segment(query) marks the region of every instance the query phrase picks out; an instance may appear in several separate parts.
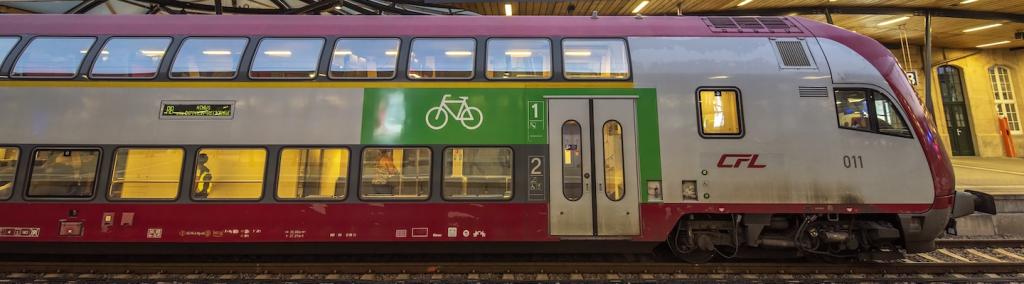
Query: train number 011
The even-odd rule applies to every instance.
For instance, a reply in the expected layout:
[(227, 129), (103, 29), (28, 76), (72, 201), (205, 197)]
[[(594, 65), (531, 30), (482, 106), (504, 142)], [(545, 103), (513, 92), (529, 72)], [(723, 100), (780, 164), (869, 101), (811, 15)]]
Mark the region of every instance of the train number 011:
[(862, 156), (858, 155), (844, 155), (843, 158), (843, 163), (845, 168), (864, 168), (864, 165)]

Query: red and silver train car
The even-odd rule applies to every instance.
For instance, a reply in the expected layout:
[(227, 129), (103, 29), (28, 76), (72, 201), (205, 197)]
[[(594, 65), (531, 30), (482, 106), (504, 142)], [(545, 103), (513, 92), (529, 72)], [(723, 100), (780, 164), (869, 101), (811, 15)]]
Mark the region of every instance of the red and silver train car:
[(522, 17), (116, 16), (2, 15), (0, 21), (0, 247), (5, 252), (106, 253), (171, 253), (199, 249), (211, 253), (411, 252), (613, 250), (651, 249), (662, 244), (684, 259), (701, 262), (715, 255), (744, 256), (763, 252), (852, 257), (928, 251), (953, 217), (994, 209), (989, 196), (955, 191), (950, 161), (912, 89), (890, 52), (872, 39), (832, 26), (795, 17)]

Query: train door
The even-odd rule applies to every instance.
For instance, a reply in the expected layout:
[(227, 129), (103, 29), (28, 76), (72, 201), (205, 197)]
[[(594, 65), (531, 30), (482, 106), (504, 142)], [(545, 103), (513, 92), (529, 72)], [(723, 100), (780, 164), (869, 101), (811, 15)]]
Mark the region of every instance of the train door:
[(549, 100), (549, 134), (551, 186), (549, 193), (550, 231), (552, 235), (565, 236), (621, 236), (638, 235), (640, 231), (639, 200), (637, 169), (635, 107), (635, 99), (592, 99), (558, 98)]
[(975, 154), (971, 130), (968, 119), (968, 109), (966, 103), (962, 74), (959, 68), (949, 65), (945, 65), (937, 68), (941, 95), (944, 108), (952, 154), (956, 156), (972, 156)]

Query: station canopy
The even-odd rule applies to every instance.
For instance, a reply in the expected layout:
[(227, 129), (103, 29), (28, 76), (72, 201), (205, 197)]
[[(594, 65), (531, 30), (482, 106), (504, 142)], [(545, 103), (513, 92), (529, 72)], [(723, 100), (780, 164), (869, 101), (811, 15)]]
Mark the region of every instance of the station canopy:
[(1024, 1), (1020, 0), (584, 0), (568, 1), (544, 0), (262, 0), (0, 0), (0, 13), (99, 14), (314, 14), (343, 16), (348, 15), (448, 15), (459, 16), (482, 15), (527, 16), (560, 15), (589, 16), (596, 12), (599, 16), (632, 16), (638, 14), (646, 16), (707, 15), (801, 16), (825, 22), (831, 21), (836, 25), (871, 37), (890, 45), (906, 44), (919, 45), (924, 44), (925, 16), (932, 15), (933, 46), (952, 48), (1024, 48), (1024, 40), (1015, 38), (1015, 33), (1024, 31)]

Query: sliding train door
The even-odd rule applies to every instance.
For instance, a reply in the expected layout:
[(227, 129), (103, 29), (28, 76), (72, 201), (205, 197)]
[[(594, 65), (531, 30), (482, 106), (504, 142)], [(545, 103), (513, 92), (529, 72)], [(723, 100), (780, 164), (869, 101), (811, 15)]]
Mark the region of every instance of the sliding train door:
[(629, 98), (552, 98), (548, 100), (550, 160), (551, 185), (549, 193), (550, 233), (559, 236), (623, 236), (638, 235), (640, 231), (639, 200), (637, 169), (636, 144), (635, 99)]

